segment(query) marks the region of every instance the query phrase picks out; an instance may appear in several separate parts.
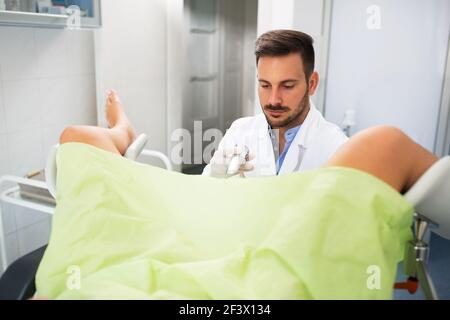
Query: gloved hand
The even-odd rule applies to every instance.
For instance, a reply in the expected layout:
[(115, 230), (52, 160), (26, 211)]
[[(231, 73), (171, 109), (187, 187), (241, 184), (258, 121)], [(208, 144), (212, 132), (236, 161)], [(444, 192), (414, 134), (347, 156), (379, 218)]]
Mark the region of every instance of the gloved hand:
[(254, 156), (250, 154), (248, 148), (245, 146), (241, 146), (235, 145), (234, 147), (226, 148), (222, 150), (217, 150), (214, 154), (210, 162), (210, 176), (218, 178), (227, 178), (235, 176), (239, 174), (242, 177), (244, 177), (244, 172), (247, 172), (253, 170), (253, 165), (248, 162), (253, 160)]

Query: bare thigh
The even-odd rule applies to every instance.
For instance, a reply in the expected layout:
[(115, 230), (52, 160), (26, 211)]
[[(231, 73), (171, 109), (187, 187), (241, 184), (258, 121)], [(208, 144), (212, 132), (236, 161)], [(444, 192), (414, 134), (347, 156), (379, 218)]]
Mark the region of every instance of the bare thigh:
[(114, 140), (111, 136), (111, 129), (102, 128), (93, 126), (70, 126), (64, 130), (60, 137), (60, 144), (72, 142), (76, 142), (88, 144), (117, 154), (122, 154), (118, 148)]
[(421, 146), (416, 143), (400, 130), (392, 127), (382, 126), (365, 130), (351, 138), (326, 164), (326, 166), (338, 166), (349, 167), (361, 170), (376, 176), (390, 185), (398, 191), (402, 193), (408, 190), (417, 180), (438, 158)]

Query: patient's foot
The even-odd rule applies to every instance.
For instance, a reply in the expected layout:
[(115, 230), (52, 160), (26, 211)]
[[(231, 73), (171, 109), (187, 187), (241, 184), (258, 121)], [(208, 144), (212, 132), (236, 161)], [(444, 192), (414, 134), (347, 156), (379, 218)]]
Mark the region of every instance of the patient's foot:
[(107, 97), (106, 105), (105, 110), (107, 122), (110, 129), (114, 129), (116, 131), (123, 131), (128, 137), (130, 144), (135, 140), (136, 134), (129, 120), (124, 111), (120, 100), (117, 94), (114, 90), (110, 90)]

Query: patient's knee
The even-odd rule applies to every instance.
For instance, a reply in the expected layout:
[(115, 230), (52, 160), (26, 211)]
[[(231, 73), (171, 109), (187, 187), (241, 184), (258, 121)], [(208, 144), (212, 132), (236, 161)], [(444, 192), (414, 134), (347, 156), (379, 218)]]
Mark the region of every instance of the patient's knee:
[(79, 126), (70, 126), (66, 128), (65, 128), (60, 137), (59, 143), (62, 144), (70, 142), (77, 142), (81, 140), (82, 138), (83, 133), (84, 135), (82, 128)]
[(369, 137), (369, 141), (370, 140), (376, 141), (376, 144), (381, 144), (385, 149), (391, 147), (395, 149), (411, 141), (409, 137), (400, 129), (392, 126), (377, 126), (372, 128), (371, 128), (366, 131), (366, 137)]
[(377, 126), (362, 131), (355, 135), (349, 142), (347, 148), (343, 151), (350, 151), (350, 155), (345, 152), (343, 153), (354, 160), (351, 162), (366, 161), (366, 159), (372, 159), (370, 161), (380, 162), (380, 164), (387, 164), (398, 161), (399, 155), (406, 154), (412, 144), (412, 140), (398, 128), (390, 126)]

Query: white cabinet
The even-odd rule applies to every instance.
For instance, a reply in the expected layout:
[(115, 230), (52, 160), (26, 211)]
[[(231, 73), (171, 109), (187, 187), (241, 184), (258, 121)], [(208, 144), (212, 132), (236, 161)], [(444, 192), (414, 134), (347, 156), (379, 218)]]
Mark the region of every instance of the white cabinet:
[(70, 28), (74, 29), (85, 28), (97, 28), (101, 26), (101, 15), (100, 0), (0, 0), (0, 25), (5, 26), (45, 27), (46, 28)]

